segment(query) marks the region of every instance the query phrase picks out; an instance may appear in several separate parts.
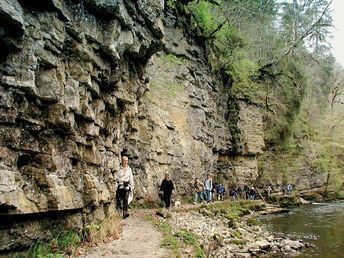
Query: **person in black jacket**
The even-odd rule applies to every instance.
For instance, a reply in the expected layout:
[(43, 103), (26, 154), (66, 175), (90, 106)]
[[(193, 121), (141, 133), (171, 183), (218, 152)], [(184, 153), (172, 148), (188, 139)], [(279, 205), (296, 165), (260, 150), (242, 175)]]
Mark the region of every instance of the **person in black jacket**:
[(255, 188), (253, 187), (252, 187), (249, 193), (249, 194), (251, 198), (251, 200), (255, 200), (256, 193), (257, 193)]
[(241, 199), (242, 197), (243, 190), (241, 189), (240, 184), (237, 188), (237, 190), (236, 190), (238, 198)]
[(162, 182), (160, 188), (160, 192), (164, 193), (163, 194), (163, 199), (165, 203), (167, 209), (168, 208), (170, 207), (170, 202), (171, 196), (174, 192), (174, 185), (172, 181), (172, 180), (169, 179), (169, 176), (168, 171), (165, 175), (165, 179)]
[(243, 191), (244, 189), (246, 200), (248, 200), (250, 196), (249, 197), (250, 188), (246, 185), (245, 184)]

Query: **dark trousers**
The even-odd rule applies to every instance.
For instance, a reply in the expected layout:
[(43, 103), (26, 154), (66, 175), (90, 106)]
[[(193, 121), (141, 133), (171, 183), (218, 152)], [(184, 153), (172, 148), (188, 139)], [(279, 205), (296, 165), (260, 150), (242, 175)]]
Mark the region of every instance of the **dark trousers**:
[(165, 203), (166, 208), (169, 208), (170, 206), (171, 193), (164, 193), (163, 195), (163, 199)]
[(127, 212), (128, 210), (128, 198), (129, 192), (127, 190), (123, 189), (117, 189), (116, 194), (116, 206), (117, 210), (124, 210), (122, 211)]
[(247, 201), (249, 198), (249, 192), (245, 192), (246, 198)]

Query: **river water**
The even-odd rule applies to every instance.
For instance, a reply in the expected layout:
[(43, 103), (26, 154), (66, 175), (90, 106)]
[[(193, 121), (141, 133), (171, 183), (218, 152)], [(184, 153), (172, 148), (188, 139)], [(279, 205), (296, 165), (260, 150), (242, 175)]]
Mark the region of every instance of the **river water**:
[(344, 202), (337, 202), (339, 203), (316, 204), (294, 208), (287, 214), (271, 215), (260, 216), (260, 221), (267, 226), (267, 228), (270, 232), (274, 232), (278, 234), (282, 233), (291, 239), (305, 240), (306, 242), (314, 244), (315, 248), (307, 248), (299, 257), (312, 257), (331, 258), (344, 257)]

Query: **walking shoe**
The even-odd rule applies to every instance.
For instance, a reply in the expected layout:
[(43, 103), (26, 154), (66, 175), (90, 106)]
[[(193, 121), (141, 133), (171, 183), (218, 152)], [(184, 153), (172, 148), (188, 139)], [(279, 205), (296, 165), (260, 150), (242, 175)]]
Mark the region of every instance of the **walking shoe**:
[(192, 203), (195, 205), (198, 203), (194, 202)]
[(129, 217), (130, 216), (129, 213), (125, 213), (124, 215), (123, 213), (123, 219), (125, 219)]

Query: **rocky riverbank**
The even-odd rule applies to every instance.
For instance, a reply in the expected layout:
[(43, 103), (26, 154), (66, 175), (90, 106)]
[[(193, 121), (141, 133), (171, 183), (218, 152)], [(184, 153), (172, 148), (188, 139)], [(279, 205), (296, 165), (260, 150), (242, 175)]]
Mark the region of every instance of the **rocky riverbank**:
[(325, 192), (325, 187), (317, 188), (307, 190), (299, 191), (295, 191), (290, 195), (283, 195), (281, 192), (273, 194), (265, 199), (271, 203), (277, 204), (282, 207), (293, 207), (303, 205), (308, 205), (314, 203), (318, 203), (331, 202), (344, 199), (344, 191), (334, 191), (333, 189), (326, 191)]
[[(200, 206), (187, 209), (181, 209), (169, 212), (165, 219), (172, 227), (173, 235), (180, 231), (190, 232), (198, 236), (199, 243), (206, 256), (219, 257), (249, 257), (262, 256), (270, 254), (274, 254), (286, 256), (292, 256), (300, 252), (307, 244), (299, 241), (295, 241), (281, 237), (274, 236), (271, 232), (266, 231), (265, 227), (260, 224), (255, 218), (259, 211), (264, 210), (264, 204), (255, 202), (243, 201), (237, 202), (226, 202)], [(185, 255), (190, 254), (190, 250), (184, 249)]]

